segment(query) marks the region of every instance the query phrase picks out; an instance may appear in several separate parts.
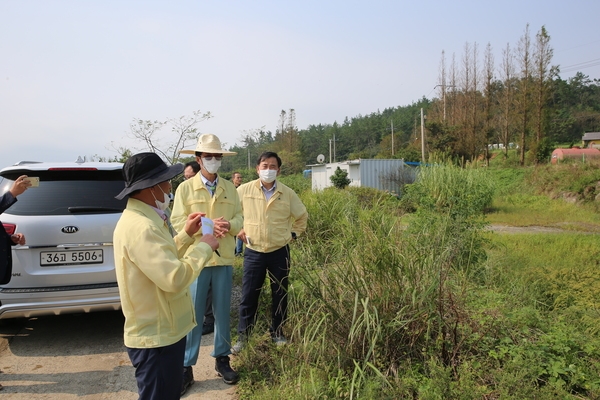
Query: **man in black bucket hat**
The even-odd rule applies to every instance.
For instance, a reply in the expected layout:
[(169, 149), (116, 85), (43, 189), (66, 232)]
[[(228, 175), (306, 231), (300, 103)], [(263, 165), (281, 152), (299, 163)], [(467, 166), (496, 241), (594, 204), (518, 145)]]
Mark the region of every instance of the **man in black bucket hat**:
[(126, 207), (114, 231), (114, 256), (122, 309), (125, 317), (124, 342), (131, 361), (136, 370), (139, 399), (179, 399), (182, 382), (182, 367), (187, 333), (197, 324), (189, 287), (220, 245), (213, 235), (199, 235), (202, 213), (189, 214), (182, 230), (174, 238), (170, 233), (164, 211), (169, 206), (171, 187), (170, 180), (183, 172), (183, 164), (167, 166), (156, 153), (140, 153), (133, 156), (124, 163), (123, 172), (126, 187), (115, 198), (129, 197)]

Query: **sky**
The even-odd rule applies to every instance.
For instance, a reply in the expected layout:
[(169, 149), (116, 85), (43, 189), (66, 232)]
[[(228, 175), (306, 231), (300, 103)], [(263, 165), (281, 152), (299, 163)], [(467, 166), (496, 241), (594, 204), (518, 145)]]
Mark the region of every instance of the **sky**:
[[(599, 0), (574, 0), (570, 2), (554, 0), (456, 1), (309, 0), (197, 1), (61, 0), (0, 0), (0, 168), (24, 160), (49, 161), (73, 161), (78, 157), (115, 157), (120, 146), (142, 152), (144, 145), (131, 139), (130, 124), (137, 119), (162, 121), (192, 115), (194, 111), (210, 112), (213, 117), (196, 125), (201, 133), (215, 133), (227, 147), (240, 143), (243, 136), (258, 129), (275, 132), (281, 110), (295, 109), (297, 128), (332, 123), (394, 107), (409, 105), (423, 97), (436, 97), (441, 55), (445, 51), (447, 66), (454, 53), (459, 61), (466, 43), (478, 44), (482, 60), (486, 44), (491, 44), (498, 69), (507, 43), (514, 49), (529, 23), (531, 38), (545, 25), (555, 54), (551, 64), (561, 66), (563, 80), (580, 71), (593, 79), (600, 78), (600, 32), (598, 28)], [(168, 142), (168, 129), (162, 133)]]

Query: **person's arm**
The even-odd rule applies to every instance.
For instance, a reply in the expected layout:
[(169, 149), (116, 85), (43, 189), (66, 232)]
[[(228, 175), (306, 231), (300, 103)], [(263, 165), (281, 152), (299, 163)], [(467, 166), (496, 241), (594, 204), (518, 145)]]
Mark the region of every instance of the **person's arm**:
[(184, 199), (188, 196), (188, 191), (186, 187), (182, 184), (180, 184), (175, 193), (173, 204), (173, 207), (170, 219), (172, 225), (176, 232), (181, 233), (184, 229), (185, 223), (187, 219), (189, 213), (186, 209), (184, 203)]
[(0, 214), (7, 210), (8, 208), (14, 204), (17, 200), (12, 194), (10, 191), (9, 191), (0, 196)]
[(229, 233), (235, 237), (239, 233), (243, 226), (243, 217), (242, 206), (238, 192), (237, 193), (237, 189), (234, 194), (235, 194), (235, 206), (234, 217), (230, 221), (230, 226)]
[(307, 225), (308, 214), (306, 208), (299, 198), (296, 193), (292, 192), (290, 203), (291, 214), (294, 219), (292, 226), (292, 233), (295, 233), (296, 236), (299, 236), (305, 232)]
[[(179, 257), (175, 243), (154, 227), (148, 227), (141, 230), (135, 242), (139, 244), (128, 249), (130, 258), (144, 274), (162, 290), (166, 292), (178, 292), (188, 287), (200, 273), (204, 266), (212, 257), (213, 251), (210, 245), (204, 242), (198, 242), (188, 246), (183, 257)], [(183, 232), (177, 236), (187, 233)]]
[(0, 214), (7, 210), (11, 206), (17, 201), (17, 196), (18, 196), (27, 190), (27, 188), (31, 186), (31, 183), (27, 179), (27, 175), (22, 175), (17, 178), (14, 182), (10, 190), (0, 196)]
[(10, 190), (11, 193), (15, 198), (27, 190), (31, 185), (31, 183), (27, 179), (27, 175), (20, 175), (14, 182)]

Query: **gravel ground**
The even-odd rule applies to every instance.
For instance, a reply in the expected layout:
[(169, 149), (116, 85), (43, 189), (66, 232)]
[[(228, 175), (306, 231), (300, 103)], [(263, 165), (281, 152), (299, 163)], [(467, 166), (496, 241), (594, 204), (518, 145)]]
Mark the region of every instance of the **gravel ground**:
[[(125, 400), (138, 398), (134, 371), (123, 344), (122, 331), (124, 319), (120, 311), (86, 314), (73, 314), (14, 320), (0, 320), (0, 384), (4, 387), (0, 392), (1, 399), (29, 400), (36, 399), (82, 399)], [(190, 387), (183, 399), (236, 399), (236, 385), (226, 385), (214, 370), (214, 359), (210, 355), (213, 344), (213, 334), (203, 336), (198, 363), (194, 368), (195, 384)], [(232, 313), (237, 311), (241, 290), (236, 287), (232, 295)]]

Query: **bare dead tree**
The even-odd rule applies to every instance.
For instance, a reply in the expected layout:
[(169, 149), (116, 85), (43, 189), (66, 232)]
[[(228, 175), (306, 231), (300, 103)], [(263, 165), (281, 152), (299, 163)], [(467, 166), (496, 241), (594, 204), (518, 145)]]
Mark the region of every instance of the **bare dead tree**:
[(474, 160), (480, 153), (482, 145), (485, 144), (480, 115), (480, 89), (478, 60), (479, 56), (478, 44), (475, 41), (472, 47), (472, 87), (469, 94), (470, 120), (469, 124), (470, 128), (471, 142), (469, 151), (471, 160)]
[[(138, 150), (154, 152), (159, 155), (168, 163), (172, 165), (178, 161), (180, 151), (195, 144), (200, 134), (196, 126), (199, 123), (212, 117), (210, 112), (193, 111), (192, 116), (182, 116), (178, 118), (172, 118), (165, 121), (134, 119), (130, 125), (130, 131), (127, 135), (135, 140), (143, 143), (142, 148)], [(171, 126), (171, 135), (165, 135), (162, 131), (166, 124)]]
[(499, 99), (500, 109), (499, 119), (501, 140), (504, 147), (505, 158), (508, 156), (508, 149), (512, 133), (512, 120), (514, 105), (514, 86), (515, 80), (514, 61), (514, 57), (508, 42), (503, 52), (503, 56), (501, 66), (502, 92)]
[(472, 142), (472, 131), (470, 115), (470, 93), (472, 89), (472, 50), (470, 42), (465, 42), (464, 49), (461, 61), (461, 70), (459, 76), (459, 92), (455, 103), (457, 120), (456, 121), (456, 128), (455, 132), (457, 141), (457, 153), (463, 156), (468, 155), (471, 142)]
[(529, 24), (527, 24), (524, 32), (519, 41), (517, 49), (517, 59), (520, 70), (520, 74), (518, 84), (517, 101), (518, 111), (520, 118), (520, 164), (524, 166), (525, 160), (526, 144), (526, 140), (530, 127), (531, 87), (531, 42), (529, 28)]
[(450, 69), (450, 87), (452, 87), (451, 95), (448, 102), (449, 110), (451, 110), (450, 115), (451, 116), (450, 121), (451, 126), (456, 124), (456, 90), (458, 82), (457, 80), (457, 76), (456, 57), (454, 52), (452, 56), (452, 61)]
[(493, 119), (495, 111), (494, 68), (494, 58), (491, 44), (488, 42), (484, 56), (484, 114), (483, 128), (485, 143), (484, 150), (486, 166), (489, 166), (489, 150), (490, 140), (492, 136), (493, 128)]
[(550, 83), (550, 65), (553, 54), (553, 50), (550, 46), (550, 37), (544, 25), (540, 30), (536, 35), (535, 49), (533, 55), (535, 70), (534, 82), (535, 86), (535, 116), (536, 138), (536, 143), (539, 145), (544, 135), (543, 129), (544, 111), (547, 101)]
[(471, 160), (475, 159), (480, 153), (485, 140), (482, 139), (480, 110), (481, 94), (479, 88), (478, 47), (477, 43), (471, 44), (467, 42), (464, 47), (462, 62), (461, 80), (460, 85), (461, 90), (460, 97), (461, 98), (460, 105), (457, 105), (460, 110), (460, 116), (458, 126), (459, 138), (459, 154)]
[(130, 129), (129, 136), (136, 140), (141, 141), (144, 145), (143, 149), (152, 152), (159, 154), (159, 147), (160, 137), (159, 139), (161, 128), (168, 122), (164, 121), (157, 121), (134, 119), (132, 123), (130, 123)]
[(433, 103), (434, 109), (429, 111), (429, 114), (435, 115), (439, 115), (439, 121), (440, 119), (445, 126), (446, 122), (446, 110), (447, 98), (446, 94), (447, 90), (447, 77), (445, 56), (445, 52), (443, 49), (442, 51), (439, 68), (438, 83), (434, 89), (438, 87), (439, 99), (441, 100)]

